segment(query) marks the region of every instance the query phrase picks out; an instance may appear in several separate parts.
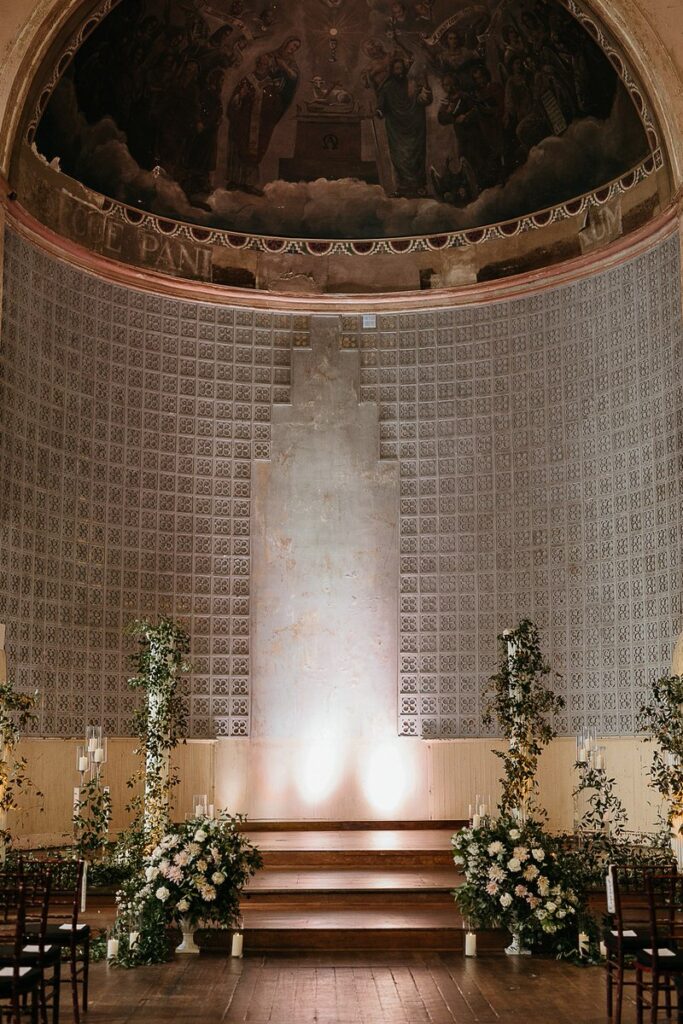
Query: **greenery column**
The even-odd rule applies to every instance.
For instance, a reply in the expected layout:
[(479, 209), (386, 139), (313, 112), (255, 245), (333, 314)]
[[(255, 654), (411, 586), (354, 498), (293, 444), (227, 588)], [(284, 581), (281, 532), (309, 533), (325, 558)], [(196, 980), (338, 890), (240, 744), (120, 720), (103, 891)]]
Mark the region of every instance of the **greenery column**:
[(186, 716), (185, 703), (179, 689), (179, 677), (188, 667), (184, 660), (189, 651), (189, 636), (185, 630), (168, 619), (162, 618), (157, 626), (145, 620), (133, 622), (129, 631), (138, 639), (139, 651), (133, 657), (138, 673), (128, 681), (131, 688), (145, 690), (145, 701), (136, 714), (136, 723), (140, 746), (137, 751), (143, 755), (144, 796), (142, 818), (145, 847), (152, 850), (167, 830), (170, 818), (170, 792), (178, 780), (170, 770), (170, 753), (184, 737), (186, 728)]

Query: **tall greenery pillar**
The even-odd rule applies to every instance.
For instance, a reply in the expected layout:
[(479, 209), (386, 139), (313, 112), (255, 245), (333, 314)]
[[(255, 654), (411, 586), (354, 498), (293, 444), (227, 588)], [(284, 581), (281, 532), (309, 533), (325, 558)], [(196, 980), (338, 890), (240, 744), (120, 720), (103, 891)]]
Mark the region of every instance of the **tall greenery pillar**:
[(551, 672), (541, 653), (538, 632), (534, 624), (524, 619), (514, 630), (507, 630), (497, 638), (503, 650), (498, 674), (491, 676), (488, 699), (484, 713), (484, 722), (490, 724), (496, 721), (508, 743), (508, 751), (495, 751), (504, 764), (500, 810), (504, 814), (510, 814), (523, 821), (534, 811), (537, 786), (536, 777), (539, 757), (543, 749), (556, 735), (551, 718), (563, 708), (565, 702), (545, 683)]
[(171, 771), (170, 762), (171, 751), (185, 735), (186, 721), (185, 705), (179, 689), (180, 674), (188, 669), (183, 657), (189, 652), (189, 636), (183, 629), (164, 617), (157, 626), (145, 621), (139, 621), (132, 624), (129, 631), (138, 638), (139, 649), (134, 659), (138, 674), (129, 680), (129, 686), (145, 690), (145, 700), (136, 714), (136, 723), (140, 744), (138, 750), (143, 756), (144, 796), (142, 818), (145, 846), (149, 849), (155, 846), (166, 831), (170, 818), (170, 793), (177, 780)]

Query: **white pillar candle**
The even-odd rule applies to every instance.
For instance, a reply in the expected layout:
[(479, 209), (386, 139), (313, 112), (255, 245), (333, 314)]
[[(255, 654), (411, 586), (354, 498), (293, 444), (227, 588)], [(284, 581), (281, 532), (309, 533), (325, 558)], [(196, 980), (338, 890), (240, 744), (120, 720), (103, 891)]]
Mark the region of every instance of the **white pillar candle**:
[(479, 815), (480, 814), (476, 813), (472, 816), (472, 827), (477, 829), (480, 825), (481, 820)]
[(208, 808), (208, 816), (210, 819), (214, 819), (215, 813), (214, 805), (209, 803)]
[(477, 957), (477, 950), (476, 933), (467, 931), (465, 938), (465, 956), (470, 957)]
[(118, 956), (119, 946), (119, 940), (115, 938), (110, 938), (107, 943), (107, 958), (112, 959)]
[(472, 820), (473, 812), (472, 804), (468, 804), (468, 820), (470, 821)]
[(599, 770), (604, 770), (605, 766), (605, 755), (601, 752), (597, 754), (596, 763), (596, 768)]
[(83, 914), (86, 911), (87, 895), (87, 884), (88, 862), (86, 859), (84, 862), (82, 879), (81, 894), (81, 902), (80, 909)]
[(201, 805), (197, 805), (195, 808), (195, 815), (196, 817), (200, 817), (204, 815), (204, 807)]
[(104, 759), (104, 749), (100, 747), (95, 749), (93, 758), (96, 763), (103, 763)]
[(231, 956), (239, 958), (243, 957), (243, 935), (240, 933), (234, 933), (232, 939)]
[(581, 747), (578, 754), (578, 759), (579, 763), (586, 763), (587, 759), (587, 752), (585, 747)]
[(78, 771), (83, 772), (87, 771), (88, 765), (88, 756), (80, 756), (78, 763)]
[(486, 816), (487, 810), (486, 804), (485, 803), (481, 803), (478, 809), (480, 817), (482, 817)]

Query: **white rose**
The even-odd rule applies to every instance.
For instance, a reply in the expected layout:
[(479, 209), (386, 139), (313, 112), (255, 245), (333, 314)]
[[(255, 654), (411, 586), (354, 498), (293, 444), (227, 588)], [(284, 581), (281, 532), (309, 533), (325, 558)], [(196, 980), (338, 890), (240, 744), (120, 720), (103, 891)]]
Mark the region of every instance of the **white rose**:
[(195, 842), (200, 843), (204, 842), (206, 840), (207, 836), (206, 832), (202, 829), (198, 829), (195, 833), (194, 838)]
[(225, 880), (225, 876), (222, 872), (218, 871), (213, 873), (211, 877), (212, 882), (216, 885), (221, 885)]
[(464, 858), (460, 855), (454, 855), (453, 859), (455, 864), (464, 864)]
[(544, 850), (541, 848), (534, 848), (532, 851), (532, 855), (534, 859), (540, 862), (544, 860), (545, 856)]
[(508, 893), (503, 893), (499, 898), (501, 905), (505, 908), (509, 907), (512, 902), (512, 896)]
[(159, 868), (152, 866), (148, 866), (145, 871), (145, 877), (148, 882), (155, 880), (159, 873)]
[(185, 913), (189, 908), (189, 901), (184, 898), (178, 901), (177, 908), (181, 913)]
[(507, 865), (509, 870), (512, 872), (517, 872), (521, 870), (521, 864), (518, 858), (514, 857), (509, 860)]
[(168, 888), (162, 886), (158, 889), (157, 889), (155, 894), (157, 899), (164, 903), (169, 897), (170, 893)]
[(518, 829), (514, 828), (509, 831), (509, 837), (514, 840), (518, 839), (520, 835), (520, 831)]
[(557, 909), (557, 905), (552, 901), (548, 901), (546, 904), (546, 910), (550, 913), (554, 913)]

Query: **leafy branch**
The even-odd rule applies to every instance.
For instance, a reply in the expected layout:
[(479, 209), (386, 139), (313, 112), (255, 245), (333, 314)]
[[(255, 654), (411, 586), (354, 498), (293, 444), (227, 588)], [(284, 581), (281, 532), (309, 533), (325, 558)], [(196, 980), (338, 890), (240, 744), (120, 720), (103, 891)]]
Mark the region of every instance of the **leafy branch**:
[(498, 672), (490, 678), (487, 702), (484, 708), (483, 721), (488, 726), (495, 720), (509, 745), (507, 750), (493, 752), (502, 760), (504, 771), (500, 809), (503, 814), (518, 813), (524, 816), (532, 810), (543, 813), (540, 807), (536, 806), (538, 761), (543, 749), (557, 735), (551, 718), (564, 708), (564, 699), (553, 691), (547, 683), (551, 671), (541, 652), (538, 630), (530, 620), (522, 620), (516, 629), (497, 636), (502, 655)]
[[(26, 758), (17, 754), (17, 746), (28, 725), (36, 718), (34, 710), (38, 697), (37, 692), (33, 694), (17, 692), (10, 680), (0, 684), (0, 813), (4, 817), (7, 813), (18, 809), (20, 794), (32, 787), (38, 797), (42, 797), (42, 793), (36, 789), (28, 776)], [(0, 829), (0, 846), (11, 845), (11, 834), (6, 825)]]
[(88, 860), (104, 853), (107, 847), (112, 808), (109, 787), (102, 786), (99, 776), (93, 776), (81, 787), (78, 801), (75, 803), (73, 816), (74, 844), (79, 856)]
[(668, 803), (666, 822), (669, 830), (675, 827), (679, 832), (683, 831), (683, 675), (662, 676), (652, 684), (652, 700), (641, 708), (639, 714), (639, 723), (643, 731), (647, 733), (646, 742), (656, 743), (648, 775), (652, 785)]

